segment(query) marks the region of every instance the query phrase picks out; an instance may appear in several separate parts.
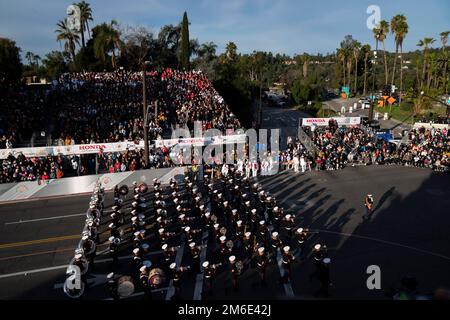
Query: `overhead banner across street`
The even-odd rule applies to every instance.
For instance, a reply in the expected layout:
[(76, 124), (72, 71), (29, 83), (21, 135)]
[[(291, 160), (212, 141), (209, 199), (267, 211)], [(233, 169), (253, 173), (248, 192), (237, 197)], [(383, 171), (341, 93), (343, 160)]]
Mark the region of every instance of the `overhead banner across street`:
[(302, 126), (328, 126), (329, 122), (330, 119), (332, 119), (336, 120), (339, 126), (358, 125), (362, 122), (360, 117), (332, 117), (334, 118), (303, 118), (302, 121)]

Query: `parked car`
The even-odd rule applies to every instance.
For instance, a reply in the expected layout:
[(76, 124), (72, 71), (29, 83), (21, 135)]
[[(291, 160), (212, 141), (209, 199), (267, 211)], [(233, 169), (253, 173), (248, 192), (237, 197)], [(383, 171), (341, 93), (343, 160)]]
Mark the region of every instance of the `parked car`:
[(368, 126), (375, 130), (379, 130), (380, 128), (380, 124), (378, 120), (372, 120), (368, 121)]

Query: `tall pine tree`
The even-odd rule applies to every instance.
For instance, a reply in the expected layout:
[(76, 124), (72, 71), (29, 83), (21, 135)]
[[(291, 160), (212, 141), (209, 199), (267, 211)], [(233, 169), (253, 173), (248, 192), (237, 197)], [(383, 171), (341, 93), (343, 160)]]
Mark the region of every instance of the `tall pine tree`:
[(185, 70), (189, 70), (190, 68), (190, 61), (189, 63), (190, 55), (189, 33), (189, 24), (187, 14), (188, 13), (184, 12), (182, 23), (182, 32), (181, 36), (182, 40), (181, 47), (181, 54), (180, 58), (181, 68)]

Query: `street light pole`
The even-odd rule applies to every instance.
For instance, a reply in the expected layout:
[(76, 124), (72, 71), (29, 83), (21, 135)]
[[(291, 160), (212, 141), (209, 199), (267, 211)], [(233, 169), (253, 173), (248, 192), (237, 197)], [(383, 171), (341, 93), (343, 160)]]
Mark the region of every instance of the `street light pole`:
[(148, 167), (149, 159), (149, 152), (148, 133), (149, 129), (148, 118), (147, 101), (146, 84), (146, 66), (150, 63), (147, 61), (145, 61), (143, 67), (142, 74), (143, 96), (143, 107), (144, 129), (144, 162), (146, 167)]
[(375, 69), (377, 56), (378, 46), (378, 41), (376, 41), (376, 49), (374, 52), (374, 62), (372, 68), (372, 76), (373, 80), (372, 87), (372, 101), (369, 112), (369, 120), (373, 120), (374, 112), (375, 94)]

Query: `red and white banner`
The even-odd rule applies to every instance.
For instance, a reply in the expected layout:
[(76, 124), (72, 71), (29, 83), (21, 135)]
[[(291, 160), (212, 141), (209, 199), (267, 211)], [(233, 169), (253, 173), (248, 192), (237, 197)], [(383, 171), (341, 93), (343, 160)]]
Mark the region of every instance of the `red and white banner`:
[(302, 126), (328, 126), (329, 122), (330, 119), (332, 119), (336, 120), (338, 125), (340, 126), (347, 125), (358, 125), (362, 122), (360, 117), (332, 117), (334, 118), (303, 118), (302, 121)]
[(65, 155), (71, 155), (90, 154), (114, 152), (123, 152), (127, 150), (133, 150), (137, 148), (143, 148), (145, 143), (141, 140), (139, 144), (128, 142), (107, 143), (72, 145), (60, 146), (42, 147), (26, 148), (4, 149), (0, 149), (0, 159), (6, 159), (11, 154), (16, 157), (17, 155), (22, 154), (26, 157), (38, 157), (56, 155), (60, 154)]

